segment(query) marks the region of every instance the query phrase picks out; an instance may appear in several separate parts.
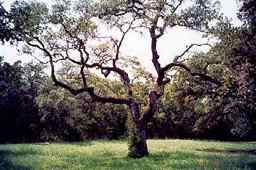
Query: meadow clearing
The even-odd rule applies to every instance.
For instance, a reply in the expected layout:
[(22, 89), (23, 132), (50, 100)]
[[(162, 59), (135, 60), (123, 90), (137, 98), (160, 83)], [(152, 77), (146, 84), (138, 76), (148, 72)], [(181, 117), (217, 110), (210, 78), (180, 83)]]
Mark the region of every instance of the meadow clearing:
[(99, 140), (97, 141), (90, 141), (78, 143), (67, 143), (39, 144), (14, 144), (0, 145), (0, 169), (3, 170), (55, 170), (106, 170), (110, 169), (127, 170), (155, 170), (168, 169), (172, 170), (185, 169), (203, 170), (220, 169), (226, 170), (251, 169), (251, 170), (256, 169), (256, 153), (254, 149), (256, 148), (256, 142), (226, 142), (210, 141), (188, 140), (148, 140), (148, 144), (150, 151), (150, 156), (139, 159), (134, 159), (127, 157), (127, 145), (126, 141), (119, 140), (113, 141)]

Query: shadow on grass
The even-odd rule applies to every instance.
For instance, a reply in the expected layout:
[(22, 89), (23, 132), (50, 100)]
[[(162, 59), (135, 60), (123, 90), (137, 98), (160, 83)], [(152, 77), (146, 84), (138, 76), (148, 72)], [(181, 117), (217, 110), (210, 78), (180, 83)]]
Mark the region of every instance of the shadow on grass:
[(256, 149), (249, 149), (247, 150), (237, 149), (223, 150), (217, 149), (211, 148), (213, 149), (197, 149), (197, 151), (210, 152), (215, 153), (219, 153), (234, 154), (244, 154), (255, 155), (256, 157)]
[(29, 154), (33, 154), (35, 153), (27, 152), (17, 152), (6, 150), (0, 150), (0, 170), (31, 170), (31, 168), (24, 166), (16, 164), (14, 160), (12, 160), (18, 156), (25, 156)]
[[(59, 155), (55, 155), (62, 164), (57, 164), (53, 161), (47, 162), (52, 165), (48, 165), (49, 169), (59, 167), (59, 169), (69, 169), (71, 168), (96, 170), (103, 169), (130, 170), (138, 169), (139, 170), (152, 170), (171, 169), (175, 170), (177, 169), (188, 170), (186, 169), (195, 170), (210, 170), (214, 169), (223, 170), (231, 169), (242, 170), (252, 170), (256, 169), (256, 159), (255, 154), (251, 154), (252, 150), (229, 150), (223, 154), (211, 154), (219, 151), (223, 152), (223, 150), (201, 149), (203, 150), (196, 150), (197, 152), (192, 151), (160, 152), (154, 152), (147, 157), (139, 159), (135, 159), (129, 158), (122, 154), (106, 150), (99, 151), (97, 154), (71, 153), (62, 154), (60, 158)], [(30, 156), (37, 157), (41, 152), (33, 148), (29, 149), (24, 149), (10, 150), (8, 149), (0, 150), (0, 170), (30, 170), (36, 168), (24, 166), (15, 162), (16, 159), (20, 162), (26, 157)], [(92, 142), (86, 142), (81, 144), (77, 143), (71, 143), (72, 145), (85, 146), (95, 144)], [(34, 165), (38, 162), (33, 162)], [(237, 153), (239, 154), (232, 154)]]
[(155, 153), (151, 154), (147, 157), (140, 159), (134, 159), (126, 157), (121, 158), (110, 155), (108, 156), (96, 158), (91, 162), (90, 167), (94, 167), (95, 169), (99, 169), (105, 167), (108, 169), (138, 169), (152, 170), (159, 169), (177, 169), (188, 170), (186, 169), (195, 170), (204, 170), (219, 169), (223, 170), (232, 169), (237, 169), (252, 170), (256, 169), (256, 164), (255, 159), (247, 159), (248, 157), (231, 156), (215, 155), (210, 155), (200, 154), (185, 152), (172, 152), (174, 153), (166, 152)]

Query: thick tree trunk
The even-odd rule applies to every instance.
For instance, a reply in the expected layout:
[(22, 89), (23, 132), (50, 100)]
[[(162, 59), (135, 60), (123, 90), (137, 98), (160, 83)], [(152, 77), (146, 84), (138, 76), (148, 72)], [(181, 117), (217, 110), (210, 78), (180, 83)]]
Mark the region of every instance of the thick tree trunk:
[(140, 158), (148, 155), (149, 154), (146, 141), (146, 133), (145, 128), (137, 127), (136, 126), (134, 127), (129, 129), (128, 146), (129, 151), (128, 156), (131, 157), (136, 158)]
[(139, 119), (139, 109), (138, 104), (135, 103), (135, 104), (130, 107), (131, 112), (129, 113), (128, 120), (128, 156), (134, 158), (140, 158), (148, 155), (149, 154), (147, 145), (146, 140), (146, 133), (145, 126)]

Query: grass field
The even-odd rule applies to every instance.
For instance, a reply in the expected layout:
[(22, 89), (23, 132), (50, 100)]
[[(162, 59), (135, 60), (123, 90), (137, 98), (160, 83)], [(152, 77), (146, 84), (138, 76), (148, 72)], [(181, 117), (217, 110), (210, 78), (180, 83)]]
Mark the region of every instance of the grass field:
[(134, 170), (169, 169), (173, 170), (188, 169), (203, 170), (220, 169), (226, 170), (247, 169), (256, 169), (256, 142), (224, 142), (206, 141), (184, 140), (148, 140), (148, 143), (151, 155), (141, 159), (132, 159), (127, 157), (127, 145), (125, 141), (91, 141), (80, 143), (54, 144), (45, 145), (33, 144), (0, 145), (0, 170), (7, 170), (15, 169), (20, 170), (39, 170), (43, 169), (48, 170), (76, 170), (83, 169), (87, 170), (92, 169), (98, 170), (109, 169), (114, 169), (121, 170), (125, 169)]

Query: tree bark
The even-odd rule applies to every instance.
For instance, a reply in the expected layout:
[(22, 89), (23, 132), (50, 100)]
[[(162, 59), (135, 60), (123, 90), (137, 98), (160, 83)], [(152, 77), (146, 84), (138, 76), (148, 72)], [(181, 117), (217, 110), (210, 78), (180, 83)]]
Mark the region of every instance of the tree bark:
[(137, 103), (133, 103), (130, 107), (130, 112), (128, 116), (128, 156), (134, 158), (140, 158), (148, 155), (149, 154), (147, 145), (146, 140), (146, 131), (145, 127), (146, 125), (141, 122), (140, 122), (139, 118), (140, 112), (139, 107)]
[(134, 158), (140, 158), (148, 155), (149, 154), (147, 145), (146, 140), (146, 131), (144, 127), (140, 126), (138, 126), (134, 125), (134, 126), (129, 128), (128, 131), (129, 131), (128, 142), (128, 156)]

